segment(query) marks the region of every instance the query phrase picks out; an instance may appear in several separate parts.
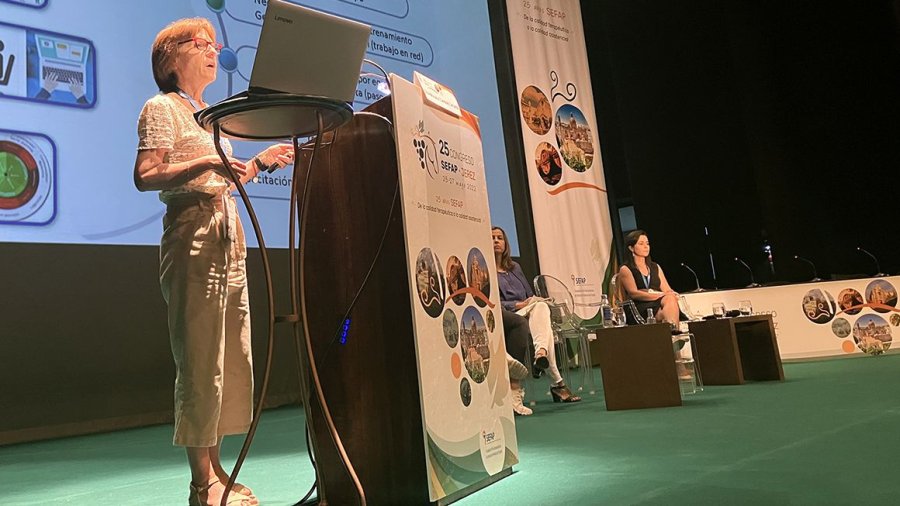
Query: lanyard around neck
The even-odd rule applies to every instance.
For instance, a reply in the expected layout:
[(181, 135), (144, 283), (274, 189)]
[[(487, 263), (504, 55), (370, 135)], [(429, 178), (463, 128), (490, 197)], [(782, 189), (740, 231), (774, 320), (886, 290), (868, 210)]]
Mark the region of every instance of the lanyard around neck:
[(649, 264), (647, 264), (648, 272), (647, 276), (646, 274), (645, 276), (635, 264), (635, 269), (640, 275), (645, 284), (645, 288), (649, 289), (650, 288), (650, 284), (651, 274), (652, 273), (651, 268)]
[(177, 88), (177, 94), (189, 102), (195, 111), (198, 111), (202, 109), (192, 97), (188, 94), (179, 88)]

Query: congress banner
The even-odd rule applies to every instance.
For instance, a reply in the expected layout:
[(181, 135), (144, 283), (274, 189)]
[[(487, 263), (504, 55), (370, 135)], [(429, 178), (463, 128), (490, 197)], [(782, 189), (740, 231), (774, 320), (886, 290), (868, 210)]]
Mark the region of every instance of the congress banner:
[(479, 120), (459, 107), (449, 90), (425, 78), (417, 78), (418, 86), (392, 74), (391, 80), (406, 243), (418, 365), (430, 497), (433, 502), (471, 490), (487, 483), (518, 462), (516, 433), (512, 410), (496, 269), (494, 263)]
[(754, 314), (772, 314), (781, 357), (785, 360), (815, 358), (819, 357), (870, 354), (876, 355), (891, 351), (893, 342), (893, 333), (900, 325), (900, 309), (898, 305), (899, 276), (810, 283), (684, 294), (693, 317), (712, 314), (712, 304), (720, 303), (730, 310), (749, 304)]
[(520, 109), (520, 120), (530, 192), (541, 272), (564, 280), (576, 299), (576, 310), (583, 318), (596, 316), (598, 308), (589, 304), (598, 301), (614, 267), (611, 263), (612, 231), (586, 52), (579, 0), (507, 0), (508, 19)]

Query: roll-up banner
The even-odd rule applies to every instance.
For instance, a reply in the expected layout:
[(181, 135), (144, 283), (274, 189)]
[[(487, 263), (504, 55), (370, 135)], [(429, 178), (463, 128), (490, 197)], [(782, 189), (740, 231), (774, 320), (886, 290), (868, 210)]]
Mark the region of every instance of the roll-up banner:
[(520, 111), (520, 118), (527, 172), (541, 273), (556, 277), (565, 282), (575, 298), (577, 314), (585, 318), (595, 317), (599, 309), (596, 304), (615, 267), (612, 263), (612, 229), (594, 107), (579, 0), (507, 0), (508, 21)]
[(407, 254), (417, 354), (423, 424), (423, 442), (427, 459), (430, 499), (436, 501), (466, 493), (494, 481), (518, 461), (516, 433), (512, 410), (497, 275), (494, 261), (481, 134), (478, 118), (461, 108), (451, 90), (417, 73), (415, 85), (392, 73), (391, 83)]

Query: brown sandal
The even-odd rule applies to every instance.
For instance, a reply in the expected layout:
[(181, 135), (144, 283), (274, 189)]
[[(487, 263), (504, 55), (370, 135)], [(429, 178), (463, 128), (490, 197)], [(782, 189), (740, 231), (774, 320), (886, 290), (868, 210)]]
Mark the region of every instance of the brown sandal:
[[(208, 494), (210, 488), (214, 485), (221, 482), (217, 479), (215, 479), (205, 485), (197, 485), (191, 482), (189, 486), (189, 495), (188, 502), (189, 506), (217, 506), (221, 503), (210, 504)], [(253, 506), (259, 502), (235, 491), (234, 486), (226, 504), (230, 506)]]

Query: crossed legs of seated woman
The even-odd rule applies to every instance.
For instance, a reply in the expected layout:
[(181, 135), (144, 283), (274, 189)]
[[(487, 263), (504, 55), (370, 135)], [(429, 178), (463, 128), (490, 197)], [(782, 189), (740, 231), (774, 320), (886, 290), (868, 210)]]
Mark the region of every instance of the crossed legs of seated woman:
[(516, 313), (527, 317), (529, 328), (534, 344), (534, 366), (537, 370), (546, 372), (551, 383), (551, 392), (554, 402), (579, 402), (581, 398), (574, 395), (565, 384), (564, 380), (557, 366), (556, 359), (554, 341), (550, 317), (550, 309), (545, 301), (533, 302)]
[(511, 313), (521, 319), (516, 324), (522, 326), (522, 318), (527, 319), (528, 331), (531, 336), (533, 345), (533, 364), (538, 373), (538, 378), (546, 370), (551, 381), (551, 390), (555, 402), (578, 402), (580, 398), (573, 395), (565, 385), (562, 377), (556, 365), (553, 334), (551, 326), (549, 305), (533, 298), (534, 294), (519, 265), (511, 259), (505, 231), (499, 227), (492, 227), (492, 240), (497, 268), (500, 296), (504, 310), (504, 326), (511, 317), (506, 314)]
[[(529, 372), (522, 364), (528, 363), (528, 348), (532, 349), (534, 375), (538, 377), (546, 372), (551, 382), (551, 392), (555, 402), (578, 402), (580, 398), (573, 395), (565, 384), (557, 366), (552, 331), (550, 327), (550, 313), (547, 304), (540, 301), (529, 311), (514, 312), (506, 310), (502, 311), (504, 330), (509, 358), (517, 367), (510, 366), (510, 383), (513, 399), (513, 409), (516, 414), (526, 416), (532, 414), (532, 410), (524, 405), (525, 390), (520, 382)], [(524, 371), (520, 375), (516, 372), (520, 370)]]
[(528, 349), (533, 346), (527, 318), (502, 308), (502, 320), (508, 357), (508, 362), (513, 404), (513, 410), (516, 414), (526, 416), (532, 414), (532, 410), (524, 405), (524, 389), (520, 381), (530, 373), (524, 364), (528, 363)]
[(667, 292), (659, 299), (660, 305), (656, 313), (656, 319), (660, 322), (666, 322), (677, 326), (680, 319), (680, 310), (678, 306), (678, 296), (673, 292)]

